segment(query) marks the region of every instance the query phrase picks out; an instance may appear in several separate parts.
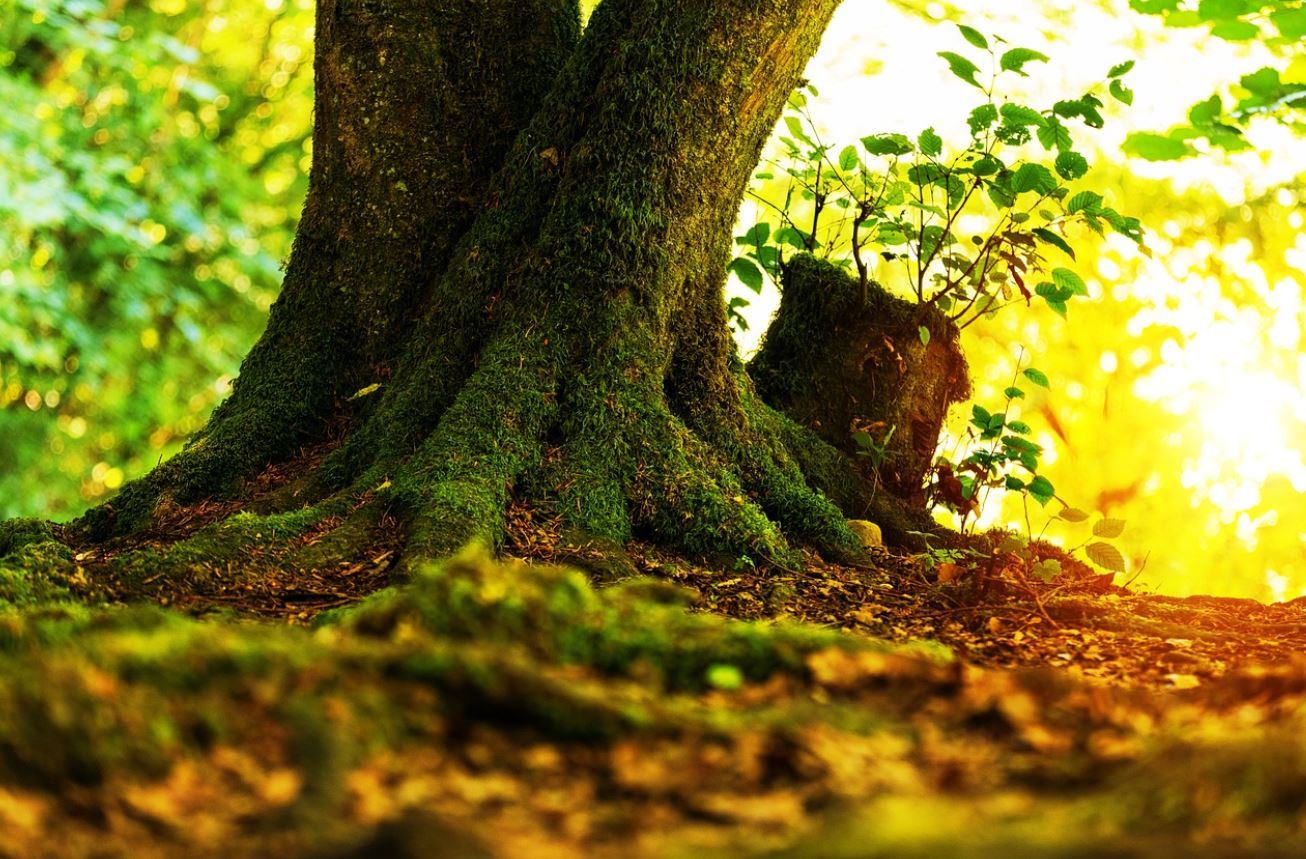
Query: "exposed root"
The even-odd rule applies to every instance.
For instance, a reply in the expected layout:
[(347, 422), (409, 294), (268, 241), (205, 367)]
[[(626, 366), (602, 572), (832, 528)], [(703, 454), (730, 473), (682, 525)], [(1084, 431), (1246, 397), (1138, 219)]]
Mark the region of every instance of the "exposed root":
[(523, 345), (508, 337), (487, 349), (484, 364), (468, 381), (435, 430), (413, 457), (403, 463), (385, 497), (413, 518), (405, 561), (446, 556), (473, 539), (495, 546), (502, 542), (503, 517), (508, 503), (508, 486), (520, 475), (538, 466), (542, 453), (541, 439), (555, 412), (554, 381), (547, 342)]

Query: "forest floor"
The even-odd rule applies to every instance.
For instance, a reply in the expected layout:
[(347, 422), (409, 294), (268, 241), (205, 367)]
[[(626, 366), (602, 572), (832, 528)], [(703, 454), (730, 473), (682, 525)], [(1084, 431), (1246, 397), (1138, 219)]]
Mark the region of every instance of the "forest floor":
[[(1001, 550), (980, 550), (973, 568), (940, 570), (925, 558), (874, 550), (871, 564), (845, 567), (810, 556), (801, 570), (694, 564), (640, 544), (618, 547), (571, 543), (548, 511), (515, 506), (504, 561), (469, 552), (382, 592), (398, 539), (382, 519), (367, 550), (348, 563), (295, 573), (274, 558), (256, 558), (257, 578), (221, 573), (114, 581), (112, 559), (141, 543), (77, 552), (73, 592), (129, 607), (86, 608), (77, 601), (13, 608), (0, 623), (0, 856), (186, 856), (691, 857), (1018, 857), (1306, 856), (1306, 606), (1209, 597), (1181, 599), (1130, 592), (1050, 547), (1032, 546), (1038, 557), (1060, 557), (1064, 573), (1044, 583)], [(145, 540), (164, 549), (234, 512), (220, 505), (183, 510)], [(329, 519), (296, 538), (295, 551), (329, 536), (343, 522)]]

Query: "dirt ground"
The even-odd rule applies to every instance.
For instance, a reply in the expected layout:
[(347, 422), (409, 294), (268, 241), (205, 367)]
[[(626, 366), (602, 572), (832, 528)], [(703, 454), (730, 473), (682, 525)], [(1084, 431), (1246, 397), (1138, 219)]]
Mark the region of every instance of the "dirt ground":
[[(1306, 856), (1306, 606), (1209, 597), (1180, 599), (1132, 592), (1052, 548), (1034, 544), (1026, 561), (978, 540), (969, 565), (943, 568), (921, 557), (876, 550), (862, 566), (835, 565), (811, 555), (801, 570), (690, 562), (640, 544), (618, 547), (568, 541), (555, 517), (520, 505), (511, 509), (507, 555), (528, 563), (458, 560), (436, 591), (419, 579), (389, 603), (351, 608), (389, 582), (399, 535), (382, 521), (361, 560), (304, 572), (261, 556), (257, 578), (218, 574), (114, 581), (111, 560), (141, 543), (79, 551), (88, 590), (112, 602), (165, 606), (171, 639), (91, 616), (68, 635), (42, 617), (13, 616), (4, 632), (10, 677), (0, 684), (0, 851), (11, 856), (340, 856), (547, 857)], [(164, 548), (233, 510), (203, 506), (178, 513), (145, 541)], [(328, 538), (346, 520), (329, 517), (298, 538), (288, 553)], [(430, 602), (435, 592), (471, 605), (476, 622), (462, 620)], [(1059, 558), (1063, 573), (1047, 582), (1027, 573), (1032, 562)], [(580, 608), (573, 617), (558, 607), (563, 591)], [(342, 624), (320, 624), (319, 614), (344, 610)], [(167, 729), (145, 723), (157, 712), (168, 715)]]

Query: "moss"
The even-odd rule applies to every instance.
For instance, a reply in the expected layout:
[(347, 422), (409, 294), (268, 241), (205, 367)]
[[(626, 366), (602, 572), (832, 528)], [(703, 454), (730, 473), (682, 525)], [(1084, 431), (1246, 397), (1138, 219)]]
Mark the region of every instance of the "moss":
[[(82, 591), (94, 594), (102, 593), (117, 598), (141, 598), (155, 581), (165, 579), (169, 590), (188, 587), (202, 590), (220, 577), (228, 587), (235, 586), (243, 579), (253, 579), (265, 574), (269, 567), (289, 563), (292, 541), (325, 520), (349, 510), (349, 499), (342, 496), (320, 505), (268, 516), (240, 513), (215, 523), (178, 542), (134, 549), (110, 557), (105, 568), (95, 572), (82, 583)], [(306, 565), (300, 569), (313, 569)]]
[(33, 519), (16, 519), (12, 520), (0, 520), (0, 559), (31, 544), (58, 541), (49, 522)]
[[(798, 256), (786, 266), (781, 306), (749, 368), (762, 398), (843, 451), (855, 453), (851, 433), (862, 429), (882, 438), (893, 432), (886, 442), (887, 457), (875, 473), (875, 479), (899, 497), (923, 508), (923, 486), (949, 405), (969, 395), (969, 382), (957, 330), (937, 309), (897, 299), (874, 284), (863, 301), (859, 285), (841, 268), (809, 256)], [(918, 333), (923, 326), (932, 334), (924, 345)]]
[(47, 522), (30, 519), (0, 521), (0, 605), (23, 607), (63, 604), (73, 598), (69, 585), (78, 574), (71, 549), (57, 538), (54, 526)]
[(777, 671), (803, 675), (806, 655), (830, 647), (857, 649), (876, 648), (876, 644), (808, 627), (741, 623), (685, 612), (681, 606), (652, 600), (639, 588), (594, 590), (584, 575), (572, 569), (495, 562), (476, 549), (418, 572), (409, 588), (382, 593), (357, 608), (335, 614), (326, 622), (365, 634), (388, 635), (400, 626), (415, 625), (442, 639), (481, 644), (518, 644), (545, 661), (582, 665), (616, 676), (656, 668), (668, 690), (706, 689), (706, 672), (713, 664), (735, 665), (750, 681), (764, 680)]

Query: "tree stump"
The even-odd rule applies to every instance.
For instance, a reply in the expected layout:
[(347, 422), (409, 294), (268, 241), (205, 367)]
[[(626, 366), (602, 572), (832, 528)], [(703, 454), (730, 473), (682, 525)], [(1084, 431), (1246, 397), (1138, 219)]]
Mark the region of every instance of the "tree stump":
[(860, 283), (835, 265), (804, 254), (787, 263), (782, 277), (783, 293), (780, 308), (748, 370), (762, 399), (850, 455), (869, 452), (853, 435), (865, 431), (884, 454), (859, 457), (868, 475), (894, 496), (915, 507), (925, 506), (925, 484), (948, 407), (970, 396), (968, 368), (960, 348), (958, 328), (936, 308), (899, 299), (872, 282), (864, 300)]

